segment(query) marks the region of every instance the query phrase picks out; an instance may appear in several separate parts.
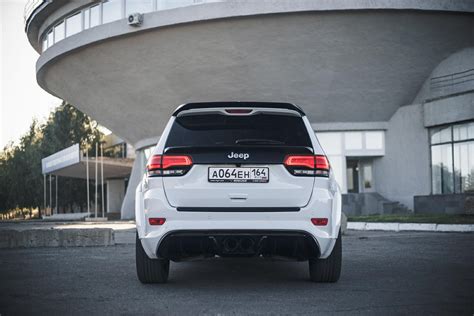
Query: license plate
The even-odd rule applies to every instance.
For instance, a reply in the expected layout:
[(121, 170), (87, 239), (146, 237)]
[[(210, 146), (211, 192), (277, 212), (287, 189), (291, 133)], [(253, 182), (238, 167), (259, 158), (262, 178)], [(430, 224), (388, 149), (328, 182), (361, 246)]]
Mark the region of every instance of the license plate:
[(212, 167), (209, 168), (208, 177), (209, 182), (223, 182), (246, 183), (267, 183), (269, 180), (269, 168), (265, 167), (260, 168), (248, 167), (234, 167), (216, 168)]

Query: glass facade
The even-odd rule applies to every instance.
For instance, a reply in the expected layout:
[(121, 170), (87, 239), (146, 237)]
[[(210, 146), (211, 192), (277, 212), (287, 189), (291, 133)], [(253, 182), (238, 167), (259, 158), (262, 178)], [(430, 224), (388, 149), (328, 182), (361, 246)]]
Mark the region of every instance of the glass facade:
[(116, 21), (125, 18), (128, 14), (135, 13), (146, 13), (154, 11), (166, 10), (175, 8), (207, 3), (225, 1), (223, 0), (105, 0), (100, 3), (92, 5), (83, 9), (71, 12), (73, 14), (64, 19), (58, 24), (46, 30), (42, 37), (42, 52), (56, 43), (69, 36), (99, 25)]
[(474, 122), (468, 122), (466, 123), (458, 124), (434, 128), (430, 130), (431, 152), (432, 188), (432, 194), (446, 194), (470, 192), (474, 192)]

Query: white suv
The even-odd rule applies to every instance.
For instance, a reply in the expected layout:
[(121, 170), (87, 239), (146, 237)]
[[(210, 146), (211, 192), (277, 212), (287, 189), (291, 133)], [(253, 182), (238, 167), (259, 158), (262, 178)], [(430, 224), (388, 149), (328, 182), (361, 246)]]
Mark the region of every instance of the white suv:
[(168, 280), (170, 260), (176, 262), (198, 258), (231, 257), (289, 258), (301, 261), (308, 260), (310, 279), (317, 282), (336, 282), (340, 275), (342, 251), (340, 227), (341, 221), (341, 194), (326, 157), (307, 118), (300, 107), (287, 103), (238, 102), (187, 103), (177, 108), (165, 128), (147, 163), (147, 171), (136, 191), (136, 267), (139, 280), (144, 283), (162, 283)]

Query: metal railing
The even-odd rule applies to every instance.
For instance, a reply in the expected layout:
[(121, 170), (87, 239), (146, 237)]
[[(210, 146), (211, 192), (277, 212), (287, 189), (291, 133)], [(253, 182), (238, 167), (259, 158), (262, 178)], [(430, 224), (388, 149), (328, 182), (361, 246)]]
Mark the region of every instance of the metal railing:
[(24, 8), (24, 13), (23, 15), (24, 19), (24, 23), (26, 24), (30, 16), (36, 8), (42, 4), (43, 2), (47, 2), (44, 0), (28, 0)]
[(434, 77), (430, 79), (430, 99), (435, 99), (440, 98), (446, 96), (457, 94), (469, 91), (474, 90), (474, 69), (470, 69), (463, 71), (441, 76)]

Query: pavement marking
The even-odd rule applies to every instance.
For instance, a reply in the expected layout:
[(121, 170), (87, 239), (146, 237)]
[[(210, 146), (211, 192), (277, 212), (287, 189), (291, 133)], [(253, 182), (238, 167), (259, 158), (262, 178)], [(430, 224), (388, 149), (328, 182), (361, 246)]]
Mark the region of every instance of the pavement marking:
[(370, 231), (374, 230), (385, 231), (419, 231), (442, 232), (474, 232), (474, 224), (446, 224), (424, 223), (392, 223), (370, 222), (349, 222), (347, 227), (349, 230), (353, 230)]

